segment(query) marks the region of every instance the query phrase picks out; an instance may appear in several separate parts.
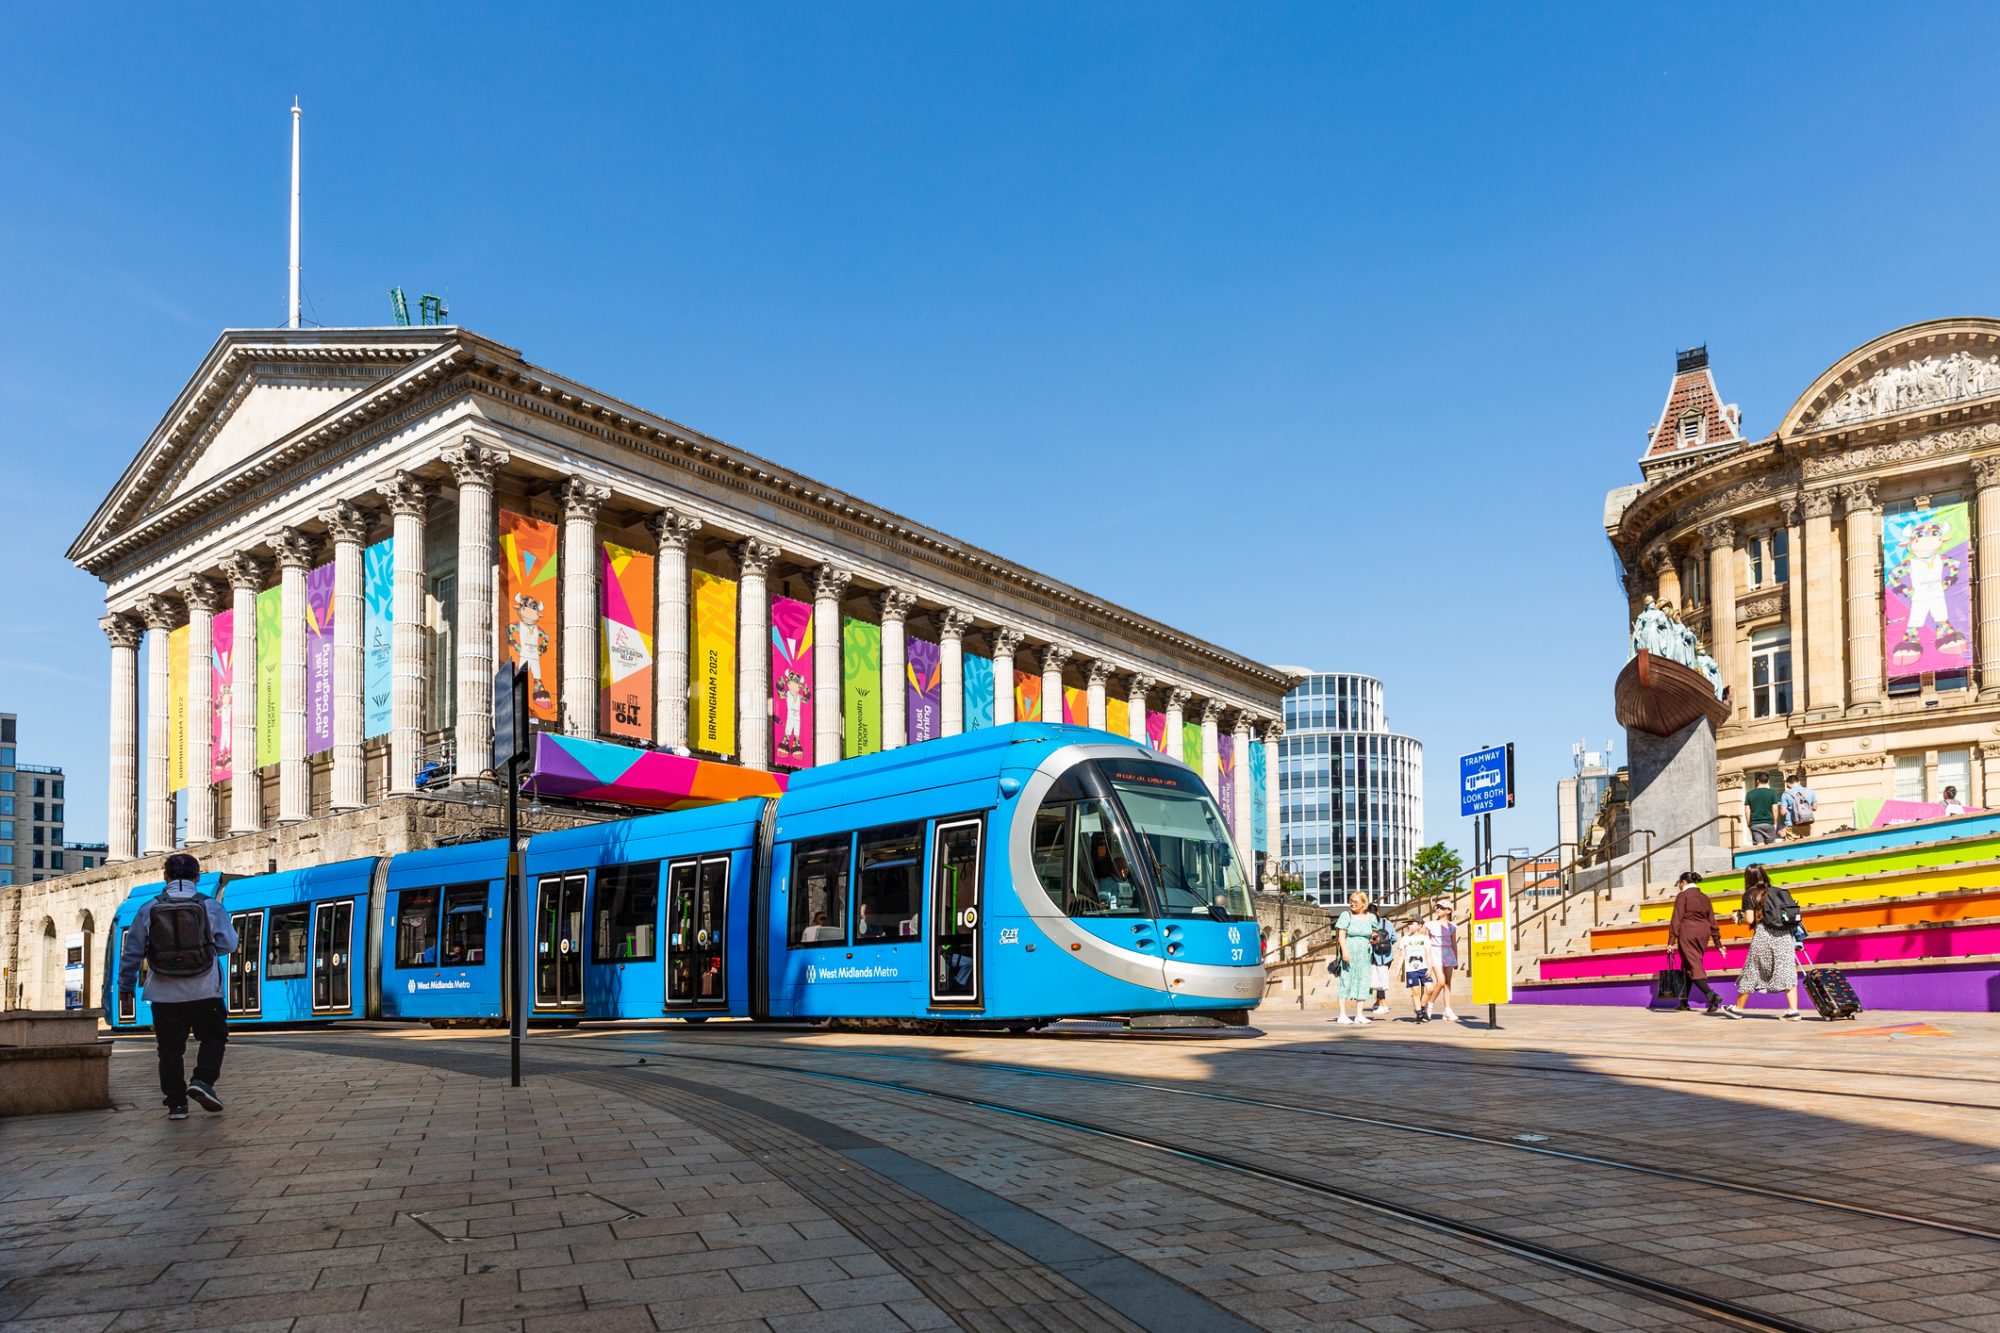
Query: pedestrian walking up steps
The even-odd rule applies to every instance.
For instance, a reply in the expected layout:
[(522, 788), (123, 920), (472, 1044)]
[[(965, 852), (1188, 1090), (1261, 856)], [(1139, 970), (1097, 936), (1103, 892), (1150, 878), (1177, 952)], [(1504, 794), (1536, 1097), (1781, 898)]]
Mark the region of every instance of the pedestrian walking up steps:
[[(1799, 901), (1810, 937), (1806, 946), (1814, 962), (1836, 966), (1849, 978), (1865, 1008), (1879, 1010), (2000, 1012), (2000, 815), (1982, 814), (1774, 845), (1736, 854), (1734, 871), (1709, 877), (1703, 883), (1720, 917), (1740, 906), (1745, 868), (1759, 863)], [(1535, 979), (1515, 985), (1515, 1002), (1644, 1005), (1655, 973), (1668, 964), (1667, 927), (1671, 912), (1671, 888), (1662, 888), (1639, 908), (1638, 918), (1589, 930), (1588, 947), (1539, 959)], [(1733, 983), (1746, 951), (1750, 928), (1722, 920), (1723, 950), (1709, 953), (1711, 979)]]

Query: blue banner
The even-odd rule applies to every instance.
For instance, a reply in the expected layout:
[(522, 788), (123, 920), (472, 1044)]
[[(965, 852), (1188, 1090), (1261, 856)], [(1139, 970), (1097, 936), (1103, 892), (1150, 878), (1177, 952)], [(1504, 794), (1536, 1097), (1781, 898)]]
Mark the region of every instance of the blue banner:
[(364, 548), (364, 623), (363, 632), (364, 672), (363, 690), (364, 736), (373, 737), (386, 734), (391, 728), (394, 603), (393, 537)]
[(1251, 789), (1252, 851), (1270, 851), (1268, 845), (1265, 746), (1254, 741), (1249, 747), (1248, 777)]
[(967, 653), (963, 658), (964, 729), (969, 731), (994, 725), (994, 664), (992, 659)]

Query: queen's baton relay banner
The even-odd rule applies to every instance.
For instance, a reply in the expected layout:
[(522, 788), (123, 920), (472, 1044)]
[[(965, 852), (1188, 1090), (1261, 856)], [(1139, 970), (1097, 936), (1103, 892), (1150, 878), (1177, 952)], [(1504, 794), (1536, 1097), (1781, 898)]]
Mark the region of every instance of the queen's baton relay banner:
[(780, 597), (772, 599), (770, 615), (771, 636), (770, 663), (772, 718), (771, 760), (774, 767), (795, 768), (811, 767), (815, 761), (813, 666), (815, 625), (812, 605), (795, 599)]
[(1265, 749), (1262, 744), (1254, 743), (1249, 747), (1247, 768), (1251, 791), (1252, 850), (1269, 852), (1268, 839), (1268, 808), (1267, 803)]
[(970, 654), (963, 657), (964, 726), (967, 731), (994, 726), (994, 664), (991, 658)]
[(1971, 596), (1972, 574), (1968, 505), (1962, 502), (1884, 515), (1883, 526), (1885, 668), (1889, 677), (1905, 677), (1923, 673), (1967, 670), (1973, 661)]
[(212, 619), (211, 680), (210, 700), (211, 770), (208, 781), (218, 782), (230, 779), (233, 771), (233, 643), (234, 609), (216, 613)]
[(734, 580), (697, 570), (692, 574), (693, 674), (692, 745), (697, 749), (722, 756), (736, 753), (736, 699), (738, 586)]
[(499, 513), (501, 595), (496, 611), (497, 652), (517, 667), (525, 667), (529, 673), (528, 694), (531, 715), (548, 723), (559, 721), (559, 685), (555, 640), (559, 619), (558, 526), (502, 509)]
[(255, 766), (260, 768), (278, 763), (280, 754), (280, 705), (282, 630), (282, 589), (274, 587), (259, 592), (255, 600), (256, 628), (256, 745)]
[(600, 658), (598, 674), (600, 727), (608, 733), (643, 741), (652, 739), (656, 634), (654, 609), (656, 557), (606, 540), (600, 549)]
[(850, 758), (877, 752), (881, 747), (881, 632), (879, 626), (853, 617), (844, 617), (842, 622), (843, 706), (845, 729), (843, 756)]
[(1042, 721), (1043, 706), (1042, 693), (1043, 686), (1042, 677), (1038, 674), (1017, 669), (1015, 671), (1015, 716), (1017, 722)]
[(386, 734), (392, 725), (394, 601), (394, 541), (392, 537), (363, 548), (363, 566), (364, 736), (373, 737)]
[(306, 691), (307, 753), (318, 753), (331, 749), (333, 744), (334, 565), (330, 562), (308, 570), (306, 577)]
[(908, 743), (915, 744), (935, 738), (941, 734), (942, 716), (941, 704), (942, 696), (940, 647), (937, 643), (912, 637), (906, 643), (906, 735)]
[(169, 716), (169, 791), (183, 791), (189, 784), (190, 728), (189, 654), (191, 630), (183, 624), (169, 631), (166, 639)]

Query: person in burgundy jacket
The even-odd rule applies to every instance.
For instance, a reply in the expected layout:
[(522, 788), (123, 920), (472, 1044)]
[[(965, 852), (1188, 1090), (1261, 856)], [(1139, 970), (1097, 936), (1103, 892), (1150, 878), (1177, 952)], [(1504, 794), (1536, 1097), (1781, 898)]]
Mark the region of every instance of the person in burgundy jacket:
[[(1721, 948), (1719, 924), (1709, 898), (1700, 886), (1702, 876), (1697, 872), (1689, 871), (1682, 874), (1677, 882), (1680, 890), (1674, 901), (1669, 927), (1669, 946), (1678, 953), (1680, 969), (1687, 975), (1689, 994), (1698, 989), (1706, 998), (1706, 1014), (1715, 1014), (1722, 1008), (1721, 998), (1709, 985), (1704, 963), (1705, 952), (1711, 947)], [(1688, 995), (1684, 995), (1678, 1007), (1683, 1011), (1689, 1008)]]

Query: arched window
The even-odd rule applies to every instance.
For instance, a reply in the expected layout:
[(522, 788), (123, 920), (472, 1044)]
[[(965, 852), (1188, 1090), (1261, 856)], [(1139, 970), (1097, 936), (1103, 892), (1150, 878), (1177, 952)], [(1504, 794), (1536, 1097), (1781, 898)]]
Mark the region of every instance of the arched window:
[(59, 1010), (63, 1008), (63, 957), (53, 918), (44, 918), (40, 955), (41, 959), (35, 984), (36, 988), (30, 1007), (47, 1010)]
[(1677, 423), (1677, 444), (1682, 448), (1696, 447), (1703, 443), (1704, 435), (1704, 419), (1699, 411), (1689, 410), (1681, 415)]
[(89, 910), (80, 913), (79, 928), (82, 939), (83, 987), (83, 1007), (87, 1009), (95, 1007), (97, 981), (95, 952), (96, 948), (94, 917)]

